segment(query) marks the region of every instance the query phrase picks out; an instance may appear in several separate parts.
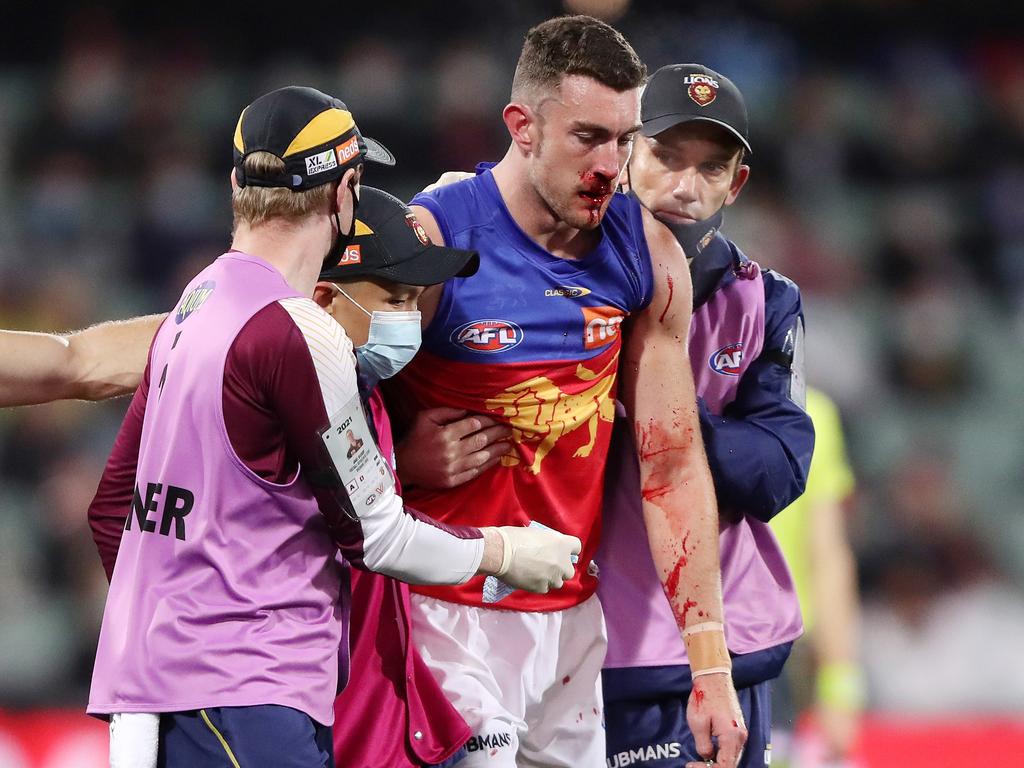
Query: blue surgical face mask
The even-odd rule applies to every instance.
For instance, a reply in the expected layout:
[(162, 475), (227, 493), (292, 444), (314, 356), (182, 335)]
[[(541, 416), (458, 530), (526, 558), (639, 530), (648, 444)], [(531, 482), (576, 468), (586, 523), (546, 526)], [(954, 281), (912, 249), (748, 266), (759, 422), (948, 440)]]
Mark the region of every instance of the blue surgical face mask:
[(360, 385), (367, 391), (379, 381), (396, 375), (415, 355), (421, 345), (421, 313), (417, 311), (377, 311), (369, 312), (344, 291), (341, 287), (335, 284), (340, 293), (371, 318), (367, 342), (355, 349), (359, 370)]

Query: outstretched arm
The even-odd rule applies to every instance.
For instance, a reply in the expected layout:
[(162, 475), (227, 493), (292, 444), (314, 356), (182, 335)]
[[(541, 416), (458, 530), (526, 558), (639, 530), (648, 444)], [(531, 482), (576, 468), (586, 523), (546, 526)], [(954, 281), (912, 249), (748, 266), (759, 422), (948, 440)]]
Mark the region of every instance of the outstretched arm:
[(61, 399), (99, 400), (130, 393), (138, 386), (147, 358), (150, 343), (164, 315), (152, 315), (129, 320), (103, 323), (71, 334), (61, 335), (0, 330), (0, 406), (30, 405)]
[(687, 647), (694, 683), (687, 716), (700, 755), (713, 755), (712, 737), (719, 739), (715, 765), (735, 767), (747, 735), (731, 679), (731, 662), (725, 645), (718, 547), (718, 519), (713, 486), (702, 443), (695, 390), (687, 352), (687, 343), (692, 305), (692, 288), (683, 251), (670, 232), (645, 212), (645, 231), (653, 265), (654, 291), (650, 307), (636, 317), (628, 331), (622, 368), (622, 399), (634, 423), (640, 463), (644, 515), (653, 559)]

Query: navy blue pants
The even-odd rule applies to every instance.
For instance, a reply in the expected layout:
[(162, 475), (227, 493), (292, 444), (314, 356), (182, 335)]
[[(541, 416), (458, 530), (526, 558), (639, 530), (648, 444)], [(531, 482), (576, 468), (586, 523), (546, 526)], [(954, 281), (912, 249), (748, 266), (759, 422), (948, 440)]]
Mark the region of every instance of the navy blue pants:
[[(645, 768), (678, 768), (690, 760), (701, 760), (695, 749), (694, 740), (686, 721), (686, 697), (674, 696), (657, 699), (605, 702), (605, 717), (607, 733), (607, 768)], [(736, 691), (749, 734), (739, 768), (762, 768), (770, 763), (771, 713), (770, 682), (766, 681)]]
[(273, 705), (212, 708), (161, 715), (157, 768), (334, 768), (331, 728), (314, 722), (308, 715), (288, 707)]

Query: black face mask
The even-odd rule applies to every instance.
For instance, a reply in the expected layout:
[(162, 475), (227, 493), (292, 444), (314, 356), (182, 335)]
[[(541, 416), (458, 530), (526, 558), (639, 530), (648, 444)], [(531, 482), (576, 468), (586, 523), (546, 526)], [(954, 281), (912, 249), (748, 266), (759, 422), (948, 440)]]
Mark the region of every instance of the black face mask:
[(687, 258), (692, 259), (696, 258), (713, 239), (715, 235), (721, 227), (722, 223), (724, 210), (724, 206), (708, 218), (703, 220), (686, 224), (674, 224), (662, 222), (671, 230), (682, 247)]
[(359, 204), (359, 199), (355, 189), (355, 181), (351, 180), (348, 185), (353, 202), (352, 220), (350, 230), (346, 233), (341, 232), (339, 212), (333, 214), (336, 226), (338, 230), (338, 235), (324, 259), (322, 269), (326, 269), (337, 266), (343, 255), (345, 248), (354, 240), (356, 225), (356, 214)]
[[(694, 260), (713, 239), (721, 227), (724, 215), (724, 205), (709, 217), (703, 220), (686, 224), (674, 224), (661, 222), (673, 233), (683, 249), (688, 260)], [(630, 184), (630, 188), (628, 194), (643, 205)], [(627, 165), (627, 181), (629, 178), (629, 170)]]

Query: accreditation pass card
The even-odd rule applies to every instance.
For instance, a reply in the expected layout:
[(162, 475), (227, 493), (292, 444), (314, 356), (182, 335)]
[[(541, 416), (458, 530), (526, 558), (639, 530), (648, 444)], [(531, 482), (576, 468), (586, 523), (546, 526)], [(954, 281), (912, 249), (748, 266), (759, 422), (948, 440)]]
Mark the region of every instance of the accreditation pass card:
[[(485, 578), (482, 591), (482, 603), (496, 603), (503, 599), (516, 590), (505, 582), (494, 576), (489, 576)], [(554, 530), (536, 521), (531, 521), (528, 527), (549, 530)], [(574, 564), (578, 562), (578, 555), (572, 555), (571, 559)]]
[(329, 427), (320, 434), (357, 516), (374, 505), (387, 492), (395, 487), (394, 478), (374, 439), (366, 420), (359, 395), (355, 394), (330, 420)]

